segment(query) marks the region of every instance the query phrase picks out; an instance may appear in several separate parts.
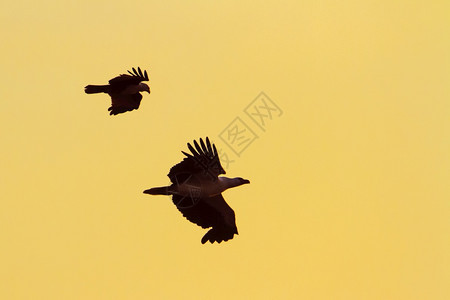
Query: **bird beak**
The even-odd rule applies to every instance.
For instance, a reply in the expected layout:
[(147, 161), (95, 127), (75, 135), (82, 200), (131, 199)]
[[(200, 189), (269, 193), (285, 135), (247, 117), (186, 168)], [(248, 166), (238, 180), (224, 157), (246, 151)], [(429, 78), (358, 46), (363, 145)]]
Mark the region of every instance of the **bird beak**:
[(248, 180), (244, 179), (243, 182), (244, 184), (248, 184), (251, 182)]
[(146, 189), (148, 190), (144, 190), (143, 193), (148, 194), (150, 194), (150, 189)]

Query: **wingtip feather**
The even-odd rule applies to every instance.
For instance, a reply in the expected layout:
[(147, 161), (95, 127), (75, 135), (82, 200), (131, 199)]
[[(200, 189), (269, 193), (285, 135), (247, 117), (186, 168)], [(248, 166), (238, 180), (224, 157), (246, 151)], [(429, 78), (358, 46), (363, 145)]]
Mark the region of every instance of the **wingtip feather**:
[(208, 151), (204, 142), (202, 138), (200, 138), (200, 144), (202, 149), (204, 153), (207, 153)]
[(190, 151), (191, 151), (194, 156), (198, 156), (199, 155), (194, 148), (190, 143), (187, 143), (187, 146)]
[(206, 144), (209, 154), (210, 152), (213, 156), (214, 154), (212, 147), (211, 149), (211, 144), (209, 139), (210, 138), (206, 137)]
[(183, 151), (181, 151), (185, 156), (190, 157), (194, 157), (192, 155), (187, 153)]
[(194, 142), (194, 145), (197, 150), (199, 154), (203, 154), (203, 152), (201, 148), (196, 140), (192, 141)]

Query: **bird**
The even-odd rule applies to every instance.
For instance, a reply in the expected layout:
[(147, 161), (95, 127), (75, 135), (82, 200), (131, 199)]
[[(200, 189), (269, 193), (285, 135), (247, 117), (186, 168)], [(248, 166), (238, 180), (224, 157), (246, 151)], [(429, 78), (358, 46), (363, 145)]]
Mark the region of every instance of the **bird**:
[(211, 228), (201, 239), (201, 243), (204, 244), (208, 241), (212, 244), (215, 242), (219, 243), (233, 239), (234, 235), (238, 233), (233, 209), (227, 204), (221, 193), (230, 188), (250, 183), (250, 181), (241, 177), (231, 178), (219, 175), (226, 173), (220, 162), (216, 146), (206, 137), (206, 144), (201, 137), (199, 143), (195, 140), (193, 141), (194, 147), (189, 143), (186, 145), (192, 154), (181, 151), (186, 157), (179, 163), (173, 166), (170, 170), (168, 176), (171, 182), (169, 186), (156, 187), (145, 190), (143, 193), (153, 195), (171, 195), (173, 203), (186, 219), (193, 223), (198, 225), (204, 229)]
[(148, 92), (150, 95), (150, 87), (141, 81), (150, 81), (146, 70), (142, 71), (138, 66), (137, 70), (132, 67), (132, 72), (128, 70), (128, 74), (122, 74), (110, 80), (108, 85), (87, 85), (85, 88), (85, 93), (89, 94), (102, 93), (107, 93), (111, 98), (111, 107), (107, 108), (111, 115), (115, 115), (136, 109), (138, 109), (142, 98), (141, 92)]

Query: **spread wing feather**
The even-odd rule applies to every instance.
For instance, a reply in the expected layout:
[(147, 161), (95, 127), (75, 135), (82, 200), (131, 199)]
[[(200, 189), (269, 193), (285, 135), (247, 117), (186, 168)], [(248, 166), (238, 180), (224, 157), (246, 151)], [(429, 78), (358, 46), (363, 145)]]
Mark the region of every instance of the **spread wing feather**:
[(133, 72), (129, 71), (127, 72), (131, 75), (126, 74), (122, 74), (110, 80), (109, 79), (109, 83), (113, 89), (117, 89), (124, 88), (129, 85), (138, 84), (143, 81), (149, 81), (147, 71), (142, 72), (142, 71), (138, 66), (138, 69), (132, 68)]
[[(212, 229), (208, 231), (202, 239), (202, 244), (209, 240), (211, 243), (216, 242), (226, 241), (233, 238), (234, 234), (238, 234), (237, 228), (235, 222), (235, 214), (232, 208), (227, 204), (221, 194), (210, 198), (190, 199), (177, 195), (173, 195), (173, 202), (186, 219), (195, 224), (203, 228), (208, 228), (212, 227)], [(194, 204), (192, 205), (185, 205), (187, 204)]]
[(111, 97), (111, 106), (108, 110), (110, 111), (110, 115), (116, 115), (127, 111), (131, 111), (139, 108), (142, 97), (143, 96), (139, 93), (135, 93), (137, 94), (123, 95), (115, 95)]
[(213, 181), (217, 180), (218, 175), (226, 173), (221, 165), (215, 145), (211, 145), (209, 138), (206, 138), (206, 144), (200, 137), (200, 146), (196, 140), (193, 141), (194, 147), (189, 143), (186, 145), (192, 154), (189, 154), (183, 151), (182, 152), (186, 157), (178, 164), (172, 167), (168, 175), (172, 183), (180, 183), (180, 178), (179, 174), (186, 174), (197, 175), (208, 178)]
[[(211, 227), (215, 224), (217, 224), (220, 219), (220, 214), (210, 206), (209, 206), (203, 201), (199, 199), (193, 199), (185, 197), (178, 195), (173, 195), (172, 198), (173, 202), (177, 207), (177, 208), (187, 220), (203, 228), (207, 228)], [(196, 203), (193, 205), (191, 204)]]

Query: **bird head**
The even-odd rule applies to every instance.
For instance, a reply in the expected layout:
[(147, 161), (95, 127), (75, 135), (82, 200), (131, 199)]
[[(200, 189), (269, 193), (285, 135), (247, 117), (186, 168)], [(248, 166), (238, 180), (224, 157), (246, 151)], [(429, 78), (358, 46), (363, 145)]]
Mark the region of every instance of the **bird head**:
[(237, 178), (240, 184), (241, 185), (245, 184), (249, 184), (250, 182), (249, 180), (241, 178), (242, 177), (237, 177), (236, 180)]
[(139, 85), (139, 90), (143, 92), (145, 91), (146, 92), (150, 93), (150, 89), (148, 85), (144, 83), (141, 82)]

